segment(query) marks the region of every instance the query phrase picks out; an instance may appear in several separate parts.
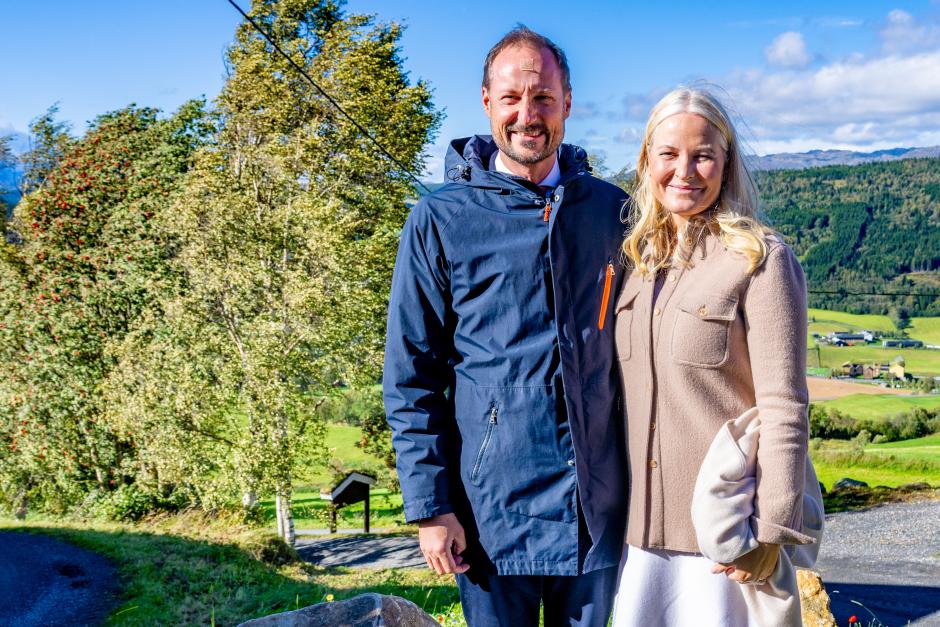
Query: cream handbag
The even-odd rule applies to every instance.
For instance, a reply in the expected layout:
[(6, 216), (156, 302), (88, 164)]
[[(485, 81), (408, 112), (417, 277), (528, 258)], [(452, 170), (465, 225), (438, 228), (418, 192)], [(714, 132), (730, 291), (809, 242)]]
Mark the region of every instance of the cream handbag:
[[(692, 518), (699, 547), (704, 556), (718, 563), (728, 563), (759, 546), (751, 527), (756, 489), (756, 462), (759, 443), (760, 421), (758, 409), (753, 408), (724, 424), (716, 435), (702, 463), (693, 493)], [(783, 547), (775, 570), (765, 582), (742, 585), (751, 624), (763, 627), (801, 625), (799, 597), (795, 567), (810, 568), (816, 561), (823, 532), (824, 518), (821, 490), (812, 463), (807, 455), (804, 477), (802, 534), (797, 535), (802, 544), (788, 544)]]

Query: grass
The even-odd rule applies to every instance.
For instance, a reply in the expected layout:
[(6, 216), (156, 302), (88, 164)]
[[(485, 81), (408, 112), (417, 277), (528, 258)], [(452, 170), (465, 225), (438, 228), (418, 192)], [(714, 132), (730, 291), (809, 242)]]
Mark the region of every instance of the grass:
[(886, 418), (909, 411), (918, 407), (929, 409), (940, 407), (940, 395), (908, 396), (902, 396), (887, 394), (881, 395), (853, 394), (831, 400), (814, 402), (814, 404), (827, 408), (834, 408), (857, 419), (871, 419)]
[(930, 317), (928, 318), (912, 318), (908, 333), (911, 337), (922, 340), (927, 344), (936, 345), (940, 345), (940, 317)]
[(815, 325), (820, 333), (835, 331), (866, 330), (893, 333), (897, 331), (896, 327), (888, 316), (867, 314), (853, 314), (835, 311), (809, 308), (808, 313), (810, 324)]
[(863, 454), (851, 442), (844, 440), (827, 440), (812, 448), (811, 455), (818, 478), (825, 486), (830, 487), (839, 479), (849, 477), (866, 482), (871, 486), (881, 486), (895, 487), (915, 483), (927, 483), (940, 488), (940, 433), (928, 437), (889, 443), (865, 445)]
[[(919, 375), (940, 375), (940, 350), (923, 349), (915, 349), (883, 348), (879, 345), (861, 345), (842, 347), (819, 345), (820, 365), (841, 372), (841, 365), (848, 360), (857, 363), (881, 363), (888, 364), (896, 357), (900, 355), (905, 359), (907, 372)], [(811, 339), (808, 345), (807, 365), (813, 367), (817, 366), (817, 352)]]
[[(873, 362), (888, 363), (898, 355), (904, 356), (909, 373), (921, 375), (940, 375), (940, 351), (925, 349), (909, 349), (883, 348), (879, 345), (861, 345), (845, 347), (820, 346), (820, 357), (818, 365), (812, 333), (823, 335), (836, 331), (851, 331), (868, 330), (896, 334), (898, 329), (887, 315), (857, 314), (810, 308), (808, 312), (810, 322), (807, 335), (808, 365), (832, 368), (838, 370), (843, 362), (869, 363)], [(907, 333), (912, 338), (922, 340), (925, 344), (940, 345), (940, 317), (912, 318)]]
[(253, 530), (228, 520), (191, 513), (156, 519), (133, 525), (29, 519), (23, 523), (0, 518), (0, 529), (47, 534), (103, 554), (115, 564), (124, 594), (108, 621), (107, 625), (235, 625), (247, 619), (298, 608), (332, 599), (339, 600), (367, 592), (398, 595), (414, 602), (435, 616), (460, 617), (458, 593), (452, 578), (440, 577), (428, 571), (396, 569), (382, 570), (323, 569), (302, 562), (269, 532)]
[[(299, 488), (295, 491), (293, 500), (295, 521), (295, 529), (324, 529), (328, 527), (328, 501), (320, 498), (318, 489)], [(398, 527), (404, 529), (411, 529), (404, 522), (402, 499), (400, 493), (391, 493), (386, 489), (372, 489), (370, 496), (370, 528), (379, 528)], [(364, 503), (357, 503), (338, 509), (337, 521), (339, 527), (352, 528), (362, 528), (364, 521)], [(274, 499), (265, 499), (260, 502), (264, 518), (272, 529), (276, 525)]]

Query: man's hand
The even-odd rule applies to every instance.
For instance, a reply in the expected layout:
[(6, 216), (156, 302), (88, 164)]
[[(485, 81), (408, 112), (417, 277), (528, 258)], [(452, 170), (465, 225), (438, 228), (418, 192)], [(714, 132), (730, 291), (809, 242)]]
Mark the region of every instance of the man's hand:
[(418, 534), (420, 547), (429, 567), (438, 574), (463, 573), (469, 569), (469, 565), (464, 563), (460, 555), (466, 548), (466, 542), (464, 530), (453, 513), (448, 513), (420, 521)]
[(779, 556), (780, 544), (767, 544), (761, 543), (758, 547), (745, 554), (730, 564), (716, 564), (712, 569), (712, 573), (726, 573), (729, 579), (742, 583), (763, 583), (774, 571)]

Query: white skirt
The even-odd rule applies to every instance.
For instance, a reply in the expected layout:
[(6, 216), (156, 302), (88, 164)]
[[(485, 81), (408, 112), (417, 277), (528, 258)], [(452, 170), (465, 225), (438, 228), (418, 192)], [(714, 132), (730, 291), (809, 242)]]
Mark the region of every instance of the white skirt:
[(723, 574), (711, 574), (713, 562), (701, 555), (654, 549), (647, 550), (625, 545), (611, 627), (686, 627), (749, 627), (749, 613), (740, 585)]

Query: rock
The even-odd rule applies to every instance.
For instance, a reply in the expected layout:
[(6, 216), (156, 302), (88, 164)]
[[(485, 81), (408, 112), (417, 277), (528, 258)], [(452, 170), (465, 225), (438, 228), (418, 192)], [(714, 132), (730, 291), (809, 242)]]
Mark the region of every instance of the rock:
[(322, 603), (293, 611), (276, 614), (244, 622), (238, 627), (334, 627), (338, 626), (361, 627), (439, 627), (439, 624), (415, 604), (399, 597), (383, 595), (375, 593), (367, 593), (343, 601)]
[(850, 478), (842, 478), (834, 483), (832, 490), (836, 490), (853, 487), (862, 487), (866, 488), (869, 487), (867, 483), (862, 481), (857, 480)]
[(911, 483), (902, 485), (898, 487), (898, 490), (911, 491), (916, 491), (927, 490), (931, 489), (931, 485), (927, 483), (921, 482), (916, 483)]
[(819, 575), (812, 570), (797, 569), (797, 578), (800, 594), (802, 621), (804, 627), (838, 627), (830, 608), (830, 600)]

